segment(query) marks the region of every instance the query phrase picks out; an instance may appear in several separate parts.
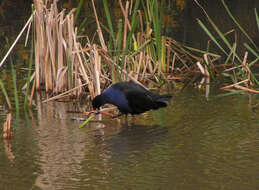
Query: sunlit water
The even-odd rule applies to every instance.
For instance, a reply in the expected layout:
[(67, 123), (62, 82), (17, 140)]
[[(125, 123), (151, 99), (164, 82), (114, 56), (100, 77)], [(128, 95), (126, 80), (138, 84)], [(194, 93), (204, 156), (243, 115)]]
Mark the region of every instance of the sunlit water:
[(0, 189), (6, 190), (27, 189), (107, 189), (175, 189), (179, 190), (221, 189), (238, 190), (259, 189), (259, 115), (250, 109), (248, 97), (244, 95), (207, 101), (197, 90), (177, 93), (168, 108), (150, 112), (137, 117), (136, 125), (125, 125), (123, 117), (120, 122), (105, 118), (103, 123), (94, 122), (81, 129), (77, 128), (80, 122), (70, 119), (83, 115), (67, 113), (74, 107), (66, 103), (52, 102), (38, 105), (37, 110), (26, 113), (22, 112), (19, 118), (13, 118), (12, 125), (14, 132), (14, 138), (10, 141), (4, 141), (1, 136), (0, 151)]

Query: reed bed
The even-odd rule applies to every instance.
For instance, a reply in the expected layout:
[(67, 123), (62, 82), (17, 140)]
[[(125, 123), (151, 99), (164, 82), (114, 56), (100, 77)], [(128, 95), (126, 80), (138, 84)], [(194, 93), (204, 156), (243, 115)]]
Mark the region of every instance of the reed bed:
[[(197, 18), (197, 22), (211, 39), (206, 50), (201, 50), (186, 46), (169, 37), (162, 35), (162, 19), (163, 9), (157, 0), (133, 1), (119, 1), (122, 17), (114, 22), (107, 0), (103, 0), (107, 24), (100, 22), (93, 0), (91, 1), (97, 30), (93, 38), (84, 35), (81, 31), (82, 23), (77, 29), (76, 23), (83, 1), (80, 1), (78, 10), (73, 9), (69, 12), (65, 10), (59, 11), (57, 7), (57, 1), (34, 0), (33, 26), (31, 52), (27, 82), (23, 89), (26, 90), (25, 106), (28, 100), (31, 104), (35, 90), (43, 90), (52, 96), (44, 101), (45, 102), (66, 97), (79, 97), (87, 95), (92, 98), (99, 93), (111, 83), (122, 80), (130, 80), (151, 86), (159, 87), (166, 82), (173, 81), (184, 82), (184, 87), (189, 84), (198, 83), (199, 88), (205, 88), (205, 96), (209, 98), (210, 83), (218, 74), (228, 79), (228, 83), (220, 89), (231, 92), (229, 94), (244, 92), (259, 93), (255, 87), (259, 83), (251, 69), (259, 61), (258, 48), (242, 27), (237, 25), (253, 45), (244, 44), (247, 50), (242, 56), (237, 54), (237, 41), (231, 42), (227, 40), (226, 35), (236, 35), (234, 30), (223, 32), (218, 28), (203, 7), (199, 4), (198, 0), (194, 0), (201, 9), (218, 36), (213, 36), (211, 31)], [(210, 51), (210, 43), (215, 44), (222, 51), (223, 56)], [(221, 0), (228, 13), (235, 23), (238, 24), (223, 0)], [(259, 29), (259, 17), (255, 8), (255, 17)], [(253, 54), (256, 58), (248, 61), (248, 54)], [(4, 92), (4, 86), (0, 80), (0, 86)], [(7, 101), (9, 96), (4, 93)], [(34, 66), (34, 72), (30, 72)]]
[[(234, 30), (226, 33), (221, 32), (203, 8), (195, 1), (201, 8), (217, 33), (222, 41), (226, 44), (228, 50), (224, 49), (217, 37), (214, 37), (204, 24), (200, 20), (196, 20), (212, 40), (227, 57), (224, 64), (219, 64), (222, 56), (209, 51), (209, 45), (206, 51), (200, 50), (185, 46), (173, 39), (162, 35), (162, 6), (158, 4), (158, 0), (153, 0), (139, 1), (141, 0), (123, 2), (119, 0), (122, 16), (117, 22), (117, 27), (113, 23), (107, 0), (103, 0), (104, 8), (108, 27), (102, 27), (105, 23), (100, 23), (94, 2), (95, 1), (91, 0), (97, 28), (97, 38), (91, 40), (86, 36), (80, 36), (87, 42), (82, 44), (79, 40), (77, 29), (74, 22), (74, 9), (66, 15), (64, 10), (59, 13), (55, 0), (49, 7), (40, 0), (34, 1), (36, 14), (34, 19), (35, 29), (35, 73), (36, 89), (43, 89), (54, 94), (61, 94), (56, 97), (71, 96), (77, 97), (87, 92), (92, 97), (99, 93), (111, 83), (121, 80), (131, 80), (138, 82), (160, 86), (163, 81), (183, 81), (187, 85), (195, 81), (199, 80), (198, 87), (205, 86), (206, 97), (209, 97), (210, 82), (214, 77), (216, 72), (232, 80), (233, 84), (222, 87), (221, 90), (229, 90), (233, 87), (251, 92), (258, 92), (248, 88), (253, 84), (259, 84), (250, 67), (257, 61), (258, 57), (256, 51), (246, 45), (248, 50), (257, 56), (257, 59), (249, 63), (247, 59), (247, 51), (243, 58), (236, 53), (236, 41), (232, 44), (227, 40), (226, 35), (234, 34)], [(236, 22), (225, 4), (223, 0), (222, 2), (231, 17)], [(239, 26), (243, 32), (247, 35), (244, 30)], [(252, 42), (252, 38), (247, 39)], [(107, 40), (104, 36), (108, 36)]]
[[(226, 91), (230, 91), (229, 93), (218, 95), (223, 96), (243, 93), (244, 92), (255, 93), (259, 93), (259, 89), (258, 88), (259, 82), (256, 76), (257, 76), (255, 65), (258, 64), (259, 59), (258, 48), (252, 38), (248, 34), (245, 30), (238, 22), (236, 18), (235, 19), (230, 10), (227, 6), (224, 0), (221, 0), (221, 2), (229, 16), (239, 29), (246, 37), (249, 42), (250, 42), (251, 46), (246, 43), (243, 44), (246, 49), (243, 55), (238, 54), (237, 49), (237, 42), (236, 31), (232, 30), (225, 33), (218, 28), (204, 8), (199, 4), (198, 0), (194, 0), (204, 13), (205, 16), (215, 31), (217, 35), (213, 37), (212, 33), (199, 19), (197, 20), (201, 27), (226, 57), (224, 63), (225, 64), (217, 64), (218, 70), (221, 75), (233, 83), (231, 84), (227, 84), (219, 89)], [(233, 42), (229, 41), (226, 36), (234, 34), (235, 41)], [(259, 23), (257, 11), (258, 10), (254, 9), (257, 26), (259, 26)], [(252, 55), (253, 59), (248, 59), (249, 52)]]

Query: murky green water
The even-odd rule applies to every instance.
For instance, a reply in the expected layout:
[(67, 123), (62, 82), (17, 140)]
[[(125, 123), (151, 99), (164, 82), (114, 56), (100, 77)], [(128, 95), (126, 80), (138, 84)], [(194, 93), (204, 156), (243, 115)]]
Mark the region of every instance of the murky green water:
[(38, 105), (36, 110), (27, 114), (21, 112), (19, 121), (13, 118), (14, 139), (10, 142), (6, 142), (1, 137), (0, 148), (0, 189), (12, 190), (19, 189), (133, 189), (163, 189), (192, 190), (209, 189), (242, 190), (259, 188), (259, 115), (251, 111), (248, 105), (248, 96), (239, 96), (213, 100), (206, 102), (203, 96), (195, 90), (188, 90), (182, 93), (177, 93), (168, 108), (155, 111), (139, 116), (135, 125), (127, 125), (114, 120), (107, 120), (102, 123), (93, 123), (81, 129), (77, 128), (79, 122), (70, 119), (75, 116), (81, 117), (77, 114), (70, 114), (66, 111), (74, 108), (70, 104), (54, 102)]
[[(208, 102), (204, 99), (204, 94), (195, 89), (188, 89), (183, 92), (174, 93), (174, 98), (168, 108), (150, 112), (137, 117), (137, 121), (135, 125), (126, 126), (123, 121), (106, 120), (102, 123), (91, 123), (86, 127), (78, 129), (79, 122), (72, 120), (73, 117), (83, 117), (79, 114), (71, 114), (66, 111), (76, 109), (71, 103), (53, 102), (38, 105), (26, 113), (22, 108), (23, 96), (20, 92), (21, 107), (19, 116), (13, 114), (12, 127), (15, 137), (10, 141), (5, 141), (0, 135), (0, 190), (30, 190), (40, 189), (44, 190), (101, 189), (134, 189), (205, 190), (252, 190), (259, 189), (259, 108), (253, 112), (250, 107), (258, 102), (258, 98), (254, 95), (251, 102), (247, 95), (212, 99)], [(198, 12), (191, 6), (186, 7), (184, 20), (180, 27), (173, 30), (173, 36), (178, 36), (178, 40), (197, 47), (207, 46), (207, 39), (205, 34), (196, 23), (195, 18), (204, 18), (203, 14)], [(29, 13), (20, 8), (14, 8), (25, 17), (17, 16), (13, 11), (6, 10), (1, 18), (5, 20), (0, 26), (0, 43), (3, 47), (0, 51), (1, 58), (7, 50), (4, 37), (7, 36), (12, 42), (28, 17)], [(256, 29), (254, 10), (259, 1), (251, 0), (251, 3), (243, 2), (233, 3), (231, 7), (236, 17), (254, 38)], [(18, 90), (22, 87), (25, 82), (27, 71), (19, 69), (28, 66), (28, 49), (18, 45), (18, 53), (13, 55), (18, 78)], [(209, 6), (208, 12), (225, 33), (234, 27), (231, 20), (221, 19), (218, 15), (226, 14), (225, 10), (221, 11), (213, 6)], [(5, 64), (1, 69), (1, 75), (12, 101), (12, 84), (9, 65)], [(0, 127), (2, 127), (7, 113), (6, 105), (0, 104)], [(0, 103), (4, 102), (4, 96), (0, 95)], [(240, 45), (244, 39), (242, 36), (237, 40), (241, 40)], [(237, 30), (237, 35), (242, 34)], [(212, 1), (218, 5), (217, 1)], [(222, 29), (223, 24), (226, 29)]]

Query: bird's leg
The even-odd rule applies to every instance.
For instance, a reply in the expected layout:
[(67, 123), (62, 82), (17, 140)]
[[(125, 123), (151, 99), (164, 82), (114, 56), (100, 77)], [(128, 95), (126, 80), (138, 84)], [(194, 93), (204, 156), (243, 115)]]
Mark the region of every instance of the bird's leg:
[(111, 117), (113, 117), (113, 114), (99, 110), (93, 110), (89, 112), (88, 111), (87, 116), (88, 116), (92, 114), (100, 114), (105, 115)]
[(113, 118), (115, 116), (112, 114), (107, 112), (101, 111), (100, 110), (96, 113), (100, 113), (100, 114), (108, 116)]
[(134, 125), (136, 124), (136, 116), (134, 115), (132, 115), (131, 124)]
[(128, 114), (125, 114), (125, 123), (127, 127), (128, 125)]

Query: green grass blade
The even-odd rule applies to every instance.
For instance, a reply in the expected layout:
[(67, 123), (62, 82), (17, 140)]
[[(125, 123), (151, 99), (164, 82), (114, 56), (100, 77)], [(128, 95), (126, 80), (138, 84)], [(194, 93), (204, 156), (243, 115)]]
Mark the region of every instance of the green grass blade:
[[(227, 57), (227, 58), (224, 63), (225, 66), (229, 61), (231, 57), (232, 53), (233, 55), (236, 50), (236, 43), (234, 43), (232, 48), (231, 49), (231, 50), (228, 56)], [(225, 69), (226, 69), (226, 68), (225, 67)]]
[[(11, 69), (13, 84), (14, 94), (15, 108), (17, 113), (19, 113), (19, 104), (18, 95), (16, 77), (16, 72), (14, 66), (13, 60), (11, 54), (10, 56)], [(5, 39), (8, 46), (10, 46), (9, 43), (9, 41), (7, 37), (6, 39)]]
[[(11, 55), (10, 56), (10, 60), (11, 68), (12, 78), (14, 91), (15, 105), (17, 114), (19, 111), (19, 105), (18, 94), (17, 87), (16, 72), (14, 66), (13, 60)], [(7, 37), (6, 39), (7, 45), (10, 46), (9, 43), (9, 41)]]
[(137, 21), (137, 12), (139, 7), (140, 1), (141, 0), (136, 0), (133, 11), (131, 22), (131, 29), (127, 37), (126, 43), (125, 50), (123, 54), (122, 59), (124, 61), (126, 55), (131, 48), (132, 42), (132, 37), (135, 31), (135, 30), (137, 23), (138, 19)]
[(228, 55), (228, 54), (224, 49), (217, 41), (216, 39), (212, 34), (207, 28), (201, 21), (202, 20), (197, 19), (198, 23), (206, 33), (211, 39), (220, 49), (224, 54)]
[(32, 68), (33, 58), (33, 48), (31, 48), (30, 55), (29, 64), (29, 68), (26, 81), (27, 86), (25, 94), (24, 103), (24, 108), (26, 108), (28, 103), (28, 99), (30, 88), (30, 81)]
[(107, 20), (108, 24), (108, 25), (110, 32), (111, 35), (113, 40), (114, 48), (116, 47), (115, 37), (113, 28), (110, 14), (108, 6), (107, 0), (103, 0), (104, 7)]
[(146, 41), (139, 47), (138, 48), (138, 49), (131, 54), (130, 57), (133, 57), (145, 48), (151, 41), (150, 39)]
[(64, 51), (66, 52), (66, 58), (68, 70), (68, 77), (69, 85), (69, 89), (72, 89), (73, 87), (73, 80), (72, 65), (68, 54), (68, 50)]
[(165, 47), (166, 43), (165, 36), (162, 36), (161, 45), (161, 68), (162, 72), (166, 72), (166, 51)]
[(78, 28), (78, 34), (80, 34), (82, 30), (85, 26), (87, 21), (87, 18), (84, 18), (84, 19), (80, 24)]
[(258, 58), (259, 58), (259, 54), (254, 50), (253, 51), (253, 47), (252, 49), (247, 43), (244, 43), (244, 45), (252, 54), (253, 52), (253, 56), (254, 55)]
[(254, 10), (255, 11), (256, 21), (258, 29), (259, 31), (259, 16), (258, 15), (256, 7)]
[(3, 83), (1, 79), (0, 80), (0, 86), (5, 98), (9, 108), (11, 111), (12, 108), (9, 97)]
[(161, 49), (162, 44), (161, 33), (161, 15), (159, 15), (158, 3), (157, 0), (154, 0), (154, 10), (155, 8), (154, 13), (155, 13), (153, 21), (155, 37), (156, 44), (157, 50), (157, 58), (160, 62), (161, 60), (161, 54), (162, 56), (161, 52), (162, 48)]
[(12, 77), (13, 83), (14, 93), (15, 103), (16, 111), (18, 114), (19, 110), (19, 106), (18, 93), (17, 86), (16, 73), (13, 63), (13, 61), (10, 55), (11, 67)]
[(222, 3), (227, 12), (231, 18), (234, 22), (239, 28), (247, 38), (253, 45), (258, 51), (258, 48), (254, 42), (243, 28), (237, 21), (232, 14), (229, 9), (224, 0), (221, 0)]
[(121, 51), (122, 47), (122, 37), (123, 39), (122, 30), (122, 19), (119, 19), (118, 24), (118, 30), (116, 38), (116, 45), (117, 55), (119, 55)]
[(80, 0), (80, 1), (76, 9), (75, 15), (74, 18), (74, 24), (77, 24), (79, 14), (83, 5), (84, 1), (85, 0)]
[(235, 91), (221, 94), (215, 96), (215, 98), (219, 98), (228, 96), (241, 94), (243, 92), (247, 92), (243, 90), (237, 90)]
[[(227, 46), (231, 51), (231, 49), (232, 47), (228, 40), (227, 40), (225, 36), (219, 29), (213, 21), (208, 17), (208, 19), (210, 23), (213, 27), (215, 31), (216, 31), (219, 36)], [(240, 63), (242, 63), (242, 61), (236, 53), (234, 52), (235, 57), (237, 58)], [(207, 33), (211, 39), (215, 42), (216, 40), (210, 32), (210, 35)], [(206, 28), (204, 24), (198, 19), (197, 18), (199, 25), (201, 22), (203, 26), (202, 27), (203, 29)], [(229, 55), (225, 52), (227, 51), (222, 51), (227, 55)], [(219, 44), (220, 43), (215, 44), (218, 46)], [(220, 48), (221, 50), (224, 48)]]

